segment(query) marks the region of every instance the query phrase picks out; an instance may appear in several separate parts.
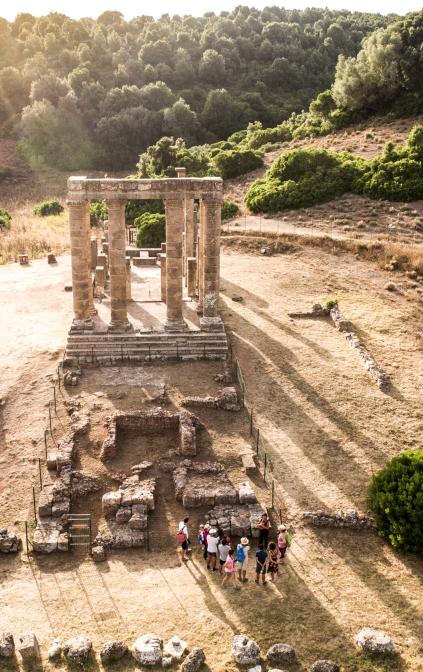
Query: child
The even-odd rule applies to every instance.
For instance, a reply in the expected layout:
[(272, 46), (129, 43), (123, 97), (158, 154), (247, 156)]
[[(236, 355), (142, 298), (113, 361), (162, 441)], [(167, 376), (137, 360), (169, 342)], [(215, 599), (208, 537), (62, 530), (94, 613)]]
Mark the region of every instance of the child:
[(279, 562), (282, 563), (286, 553), (287, 548), (286, 531), (286, 525), (282, 524), (278, 526), (278, 549), (280, 557), (280, 558)]
[(218, 546), (219, 560), (219, 572), (222, 576), (223, 565), (224, 566), (230, 550), (230, 546), (227, 542), (227, 538), (225, 537), (224, 536)]
[(268, 553), (264, 549), (263, 543), (259, 544), (259, 549), (256, 553), (256, 577), (255, 581), (257, 585), (259, 582), (260, 574), (262, 577), (262, 584), (264, 585), (266, 582), (265, 576), (266, 572), (267, 562)]
[(268, 566), (267, 570), (270, 575), (271, 581), (274, 582), (274, 577), (278, 574), (279, 564), (278, 551), (275, 542), (270, 542), (268, 546)]
[(235, 568), (233, 554), (234, 556), (234, 549), (229, 549), (227, 558), (226, 559), (224, 567), (224, 576), (222, 582), (222, 588), (226, 588), (226, 584), (230, 581), (232, 584), (235, 590), (240, 590), (240, 588), (236, 583)]

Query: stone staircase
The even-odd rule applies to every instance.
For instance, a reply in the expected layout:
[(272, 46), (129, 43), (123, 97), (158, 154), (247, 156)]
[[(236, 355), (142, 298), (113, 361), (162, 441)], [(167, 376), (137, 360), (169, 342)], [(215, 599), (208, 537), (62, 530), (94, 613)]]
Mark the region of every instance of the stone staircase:
[(78, 333), (69, 333), (65, 356), (76, 364), (88, 364), (92, 363), (113, 364), (124, 362), (147, 362), (172, 360), (177, 361), (199, 360), (203, 359), (214, 360), (224, 360), (228, 352), (228, 344), (226, 334), (223, 330), (216, 332), (198, 331), (175, 332), (155, 331), (116, 334), (92, 332)]

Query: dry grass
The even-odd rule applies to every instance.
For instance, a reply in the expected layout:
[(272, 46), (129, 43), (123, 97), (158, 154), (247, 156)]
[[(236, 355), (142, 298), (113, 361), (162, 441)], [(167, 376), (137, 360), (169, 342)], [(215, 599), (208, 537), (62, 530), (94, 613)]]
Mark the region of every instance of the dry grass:
[(34, 203), (28, 203), (23, 206), (9, 208), (12, 215), (12, 225), (10, 231), (0, 233), (0, 264), (17, 261), (19, 253), (27, 253), (32, 259), (40, 257), (49, 251), (58, 255), (69, 248), (69, 239), (66, 213), (56, 216), (51, 216), (46, 218), (35, 216), (32, 211)]
[(274, 252), (293, 252), (300, 246), (306, 246), (317, 247), (333, 254), (346, 253), (353, 253), (361, 259), (377, 263), (378, 267), (384, 269), (389, 266), (394, 266), (388, 269), (415, 273), (419, 279), (423, 274), (423, 253), (420, 246), (387, 240), (368, 241), (349, 239), (335, 239), (329, 236), (306, 236), (291, 234), (275, 234), (268, 232), (264, 232), (259, 235), (254, 232), (240, 232), (235, 235), (223, 232), (222, 237), (222, 244), (228, 247), (252, 251), (257, 250), (264, 245), (270, 246)]

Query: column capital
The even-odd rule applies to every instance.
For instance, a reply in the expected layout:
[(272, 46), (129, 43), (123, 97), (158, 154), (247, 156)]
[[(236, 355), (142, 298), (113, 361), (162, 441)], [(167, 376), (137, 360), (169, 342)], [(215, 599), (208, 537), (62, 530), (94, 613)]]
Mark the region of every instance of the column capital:
[(65, 203), (68, 207), (85, 205), (88, 203), (88, 199), (82, 197), (78, 197), (71, 195), (66, 199)]
[(121, 196), (116, 196), (108, 195), (103, 197), (109, 207), (115, 205), (118, 207), (121, 207), (127, 204), (128, 199), (125, 198)]
[(201, 195), (201, 201), (207, 204), (221, 204), (223, 200), (223, 196), (221, 192), (203, 192)]

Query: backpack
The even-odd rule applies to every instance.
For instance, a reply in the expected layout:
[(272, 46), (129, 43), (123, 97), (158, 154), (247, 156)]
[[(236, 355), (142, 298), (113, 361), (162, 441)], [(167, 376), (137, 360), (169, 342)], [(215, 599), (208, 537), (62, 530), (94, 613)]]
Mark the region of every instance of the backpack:
[(286, 531), (285, 537), (286, 543), (288, 547), (290, 547), (292, 543), (292, 539), (291, 535), (287, 532)]
[(186, 541), (186, 534), (181, 530), (179, 530), (176, 535), (176, 538), (179, 543), (182, 543)]
[(237, 561), (241, 563), (243, 563), (245, 559), (245, 554), (243, 546), (240, 543), (237, 547)]

